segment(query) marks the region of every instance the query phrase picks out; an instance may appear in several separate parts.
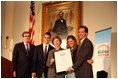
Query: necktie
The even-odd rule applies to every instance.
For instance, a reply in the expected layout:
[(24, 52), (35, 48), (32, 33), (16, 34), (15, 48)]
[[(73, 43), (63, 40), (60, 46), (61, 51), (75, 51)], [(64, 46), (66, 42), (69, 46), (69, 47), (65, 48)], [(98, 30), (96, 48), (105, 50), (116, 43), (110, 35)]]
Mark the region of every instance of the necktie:
[(81, 40), (79, 43), (79, 49), (81, 45)]
[(44, 58), (46, 58), (47, 46), (45, 46), (44, 54)]
[(27, 48), (26, 47), (27, 55), (29, 54), (28, 44), (26, 44)]
[(81, 42), (79, 42), (79, 44), (76, 54), (77, 57), (78, 55), (81, 44)]

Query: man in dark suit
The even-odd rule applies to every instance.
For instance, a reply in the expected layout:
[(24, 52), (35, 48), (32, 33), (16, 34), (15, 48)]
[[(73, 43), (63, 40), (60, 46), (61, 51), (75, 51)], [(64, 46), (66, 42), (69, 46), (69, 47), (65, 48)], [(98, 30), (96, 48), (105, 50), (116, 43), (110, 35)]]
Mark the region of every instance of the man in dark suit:
[(23, 41), (24, 42), (17, 43), (14, 48), (13, 52), (13, 56), (12, 60), (13, 64), (13, 77), (22, 78), (31, 78), (31, 76), (32, 70), (31, 72), (32, 65), (32, 61), (33, 55), (35, 48), (35, 46), (33, 44), (29, 43), (31, 35), (30, 32), (25, 31), (25, 33), (24, 31), (22, 35)]
[(58, 15), (59, 15), (59, 19), (57, 19), (53, 28), (52, 31), (54, 33), (62, 38), (65, 38), (68, 34), (68, 30), (67, 26), (66, 21), (67, 20), (63, 19), (63, 12), (61, 10)]
[(48, 32), (46, 32), (44, 36), (44, 40), (43, 44), (36, 46), (35, 51), (33, 58), (33, 70), (32, 77), (37, 77), (41, 78), (43, 73), (44, 75), (44, 77), (47, 78), (48, 71), (48, 67), (46, 65), (47, 60), (48, 56), (50, 50), (55, 49), (50, 45), (49, 44), (49, 43), (51, 39), (51, 34)]
[(91, 59), (93, 55), (93, 45), (91, 41), (87, 38), (88, 32), (88, 28), (85, 26), (81, 26), (80, 25), (79, 30), (78, 36), (80, 40), (80, 47), (78, 51), (78, 53), (75, 59), (75, 62), (72, 67), (70, 67), (65, 71), (70, 71), (74, 70), (77, 78), (93, 78), (93, 76), (92, 65), (88, 63), (87, 64), (87, 60)]

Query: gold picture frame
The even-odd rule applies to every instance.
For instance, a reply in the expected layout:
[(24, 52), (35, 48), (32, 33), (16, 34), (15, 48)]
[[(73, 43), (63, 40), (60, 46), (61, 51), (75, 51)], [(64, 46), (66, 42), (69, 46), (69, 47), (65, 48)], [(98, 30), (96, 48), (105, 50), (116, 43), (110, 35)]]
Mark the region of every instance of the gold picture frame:
[(50, 1), (52, 2), (44, 3), (42, 5), (43, 9), (42, 10), (42, 29), (41, 38), (41, 42), (43, 42), (43, 37), (46, 31), (47, 33), (49, 31), (48, 26), (48, 12), (50, 8), (56, 8), (70, 5), (74, 5), (74, 30), (73, 28), (74, 32), (74, 36), (75, 36), (77, 40), (79, 40), (77, 36), (78, 31), (78, 27), (81, 25), (81, 21), (80, 12), (81, 14), (80, 8), (81, 4), (80, 6), (81, 2), (77, 1)]

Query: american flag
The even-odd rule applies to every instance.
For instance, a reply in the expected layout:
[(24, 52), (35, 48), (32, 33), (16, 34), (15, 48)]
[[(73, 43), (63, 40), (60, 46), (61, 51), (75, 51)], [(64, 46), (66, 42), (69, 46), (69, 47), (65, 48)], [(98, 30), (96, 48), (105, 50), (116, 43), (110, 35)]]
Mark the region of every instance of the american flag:
[(30, 11), (29, 22), (30, 20), (29, 25), (29, 31), (31, 34), (31, 38), (30, 43), (34, 44), (34, 41), (35, 43), (33, 36), (34, 38), (34, 33), (35, 33), (34, 29), (35, 21), (35, 2), (33, 1), (31, 1), (30, 7)]

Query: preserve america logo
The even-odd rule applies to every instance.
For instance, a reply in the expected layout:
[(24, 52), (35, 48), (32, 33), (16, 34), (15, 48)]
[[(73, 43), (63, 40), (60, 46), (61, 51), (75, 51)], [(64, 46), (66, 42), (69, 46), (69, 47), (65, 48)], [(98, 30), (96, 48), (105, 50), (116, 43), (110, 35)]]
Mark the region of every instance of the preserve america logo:
[(110, 43), (108, 42), (109, 43), (105, 43), (97, 44), (96, 47), (96, 52), (98, 57), (109, 57), (110, 55)]

